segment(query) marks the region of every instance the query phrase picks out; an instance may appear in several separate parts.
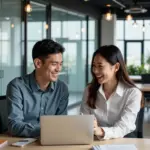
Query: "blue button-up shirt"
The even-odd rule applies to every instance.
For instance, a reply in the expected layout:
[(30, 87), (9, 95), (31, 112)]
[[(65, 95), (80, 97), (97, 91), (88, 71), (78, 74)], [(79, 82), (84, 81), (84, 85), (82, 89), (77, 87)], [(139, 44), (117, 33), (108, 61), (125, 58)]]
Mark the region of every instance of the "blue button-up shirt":
[(7, 87), (7, 91), (8, 113), (8, 129), (11, 134), (15, 136), (31, 137), (35, 137), (40, 135), (40, 116), (43, 115), (67, 115), (67, 111), (68, 99), (69, 95), (67, 86), (61, 81), (59, 80), (50, 83), (46, 91), (42, 91), (37, 83), (35, 79), (34, 71), (33, 73), (29, 74), (24, 77), (16, 78), (9, 83)]

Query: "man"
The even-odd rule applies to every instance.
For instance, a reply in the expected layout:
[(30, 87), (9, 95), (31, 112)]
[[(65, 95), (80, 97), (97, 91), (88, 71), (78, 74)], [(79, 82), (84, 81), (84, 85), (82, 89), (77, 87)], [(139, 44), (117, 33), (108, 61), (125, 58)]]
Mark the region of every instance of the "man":
[(9, 83), (7, 89), (8, 113), (8, 129), (10, 133), (14, 136), (29, 137), (36, 137), (40, 135), (40, 115), (67, 115), (68, 96), (69, 96), (67, 87), (62, 81), (58, 80), (58, 75), (62, 68), (62, 55), (64, 51), (63, 47), (57, 43), (51, 40), (46, 39), (36, 43), (33, 48), (32, 53), (35, 68), (34, 72), (24, 77), (16, 78)]

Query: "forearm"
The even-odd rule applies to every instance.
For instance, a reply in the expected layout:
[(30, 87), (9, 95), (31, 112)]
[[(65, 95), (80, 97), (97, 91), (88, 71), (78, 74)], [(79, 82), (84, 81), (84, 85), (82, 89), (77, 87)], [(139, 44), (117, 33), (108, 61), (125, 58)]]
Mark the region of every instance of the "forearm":
[(10, 121), (9, 119), (8, 125), (8, 129), (11, 135), (12, 134), (13, 136), (26, 137), (36, 137), (40, 135), (40, 125), (39, 123), (35, 124), (27, 123), (19, 121), (21, 122), (17, 122), (12, 120)]
[(130, 133), (135, 130), (136, 126), (135, 128), (135, 125), (133, 125), (129, 127), (128, 126), (124, 126), (110, 127), (102, 127), (102, 128), (104, 132), (104, 139), (120, 138), (124, 137), (126, 134)]

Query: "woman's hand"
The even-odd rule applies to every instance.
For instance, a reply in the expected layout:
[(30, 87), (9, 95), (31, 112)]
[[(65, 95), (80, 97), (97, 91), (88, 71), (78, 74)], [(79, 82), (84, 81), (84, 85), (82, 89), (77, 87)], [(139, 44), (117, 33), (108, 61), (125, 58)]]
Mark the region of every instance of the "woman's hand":
[(104, 132), (102, 128), (98, 126), (98, 123), (96, 118), (94, 118), (94, 135), (104, 137)]

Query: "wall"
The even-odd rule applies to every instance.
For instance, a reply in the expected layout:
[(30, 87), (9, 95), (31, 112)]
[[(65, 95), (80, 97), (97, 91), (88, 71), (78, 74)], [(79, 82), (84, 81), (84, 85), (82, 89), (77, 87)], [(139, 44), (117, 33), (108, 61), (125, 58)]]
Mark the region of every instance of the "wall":
[(101, 22), (101, 45), (107, 45), (116, 44), (116, 15), (113, 15), (113, 19), (110, 21), (105, 20), (104, 15), (103, 16)]

